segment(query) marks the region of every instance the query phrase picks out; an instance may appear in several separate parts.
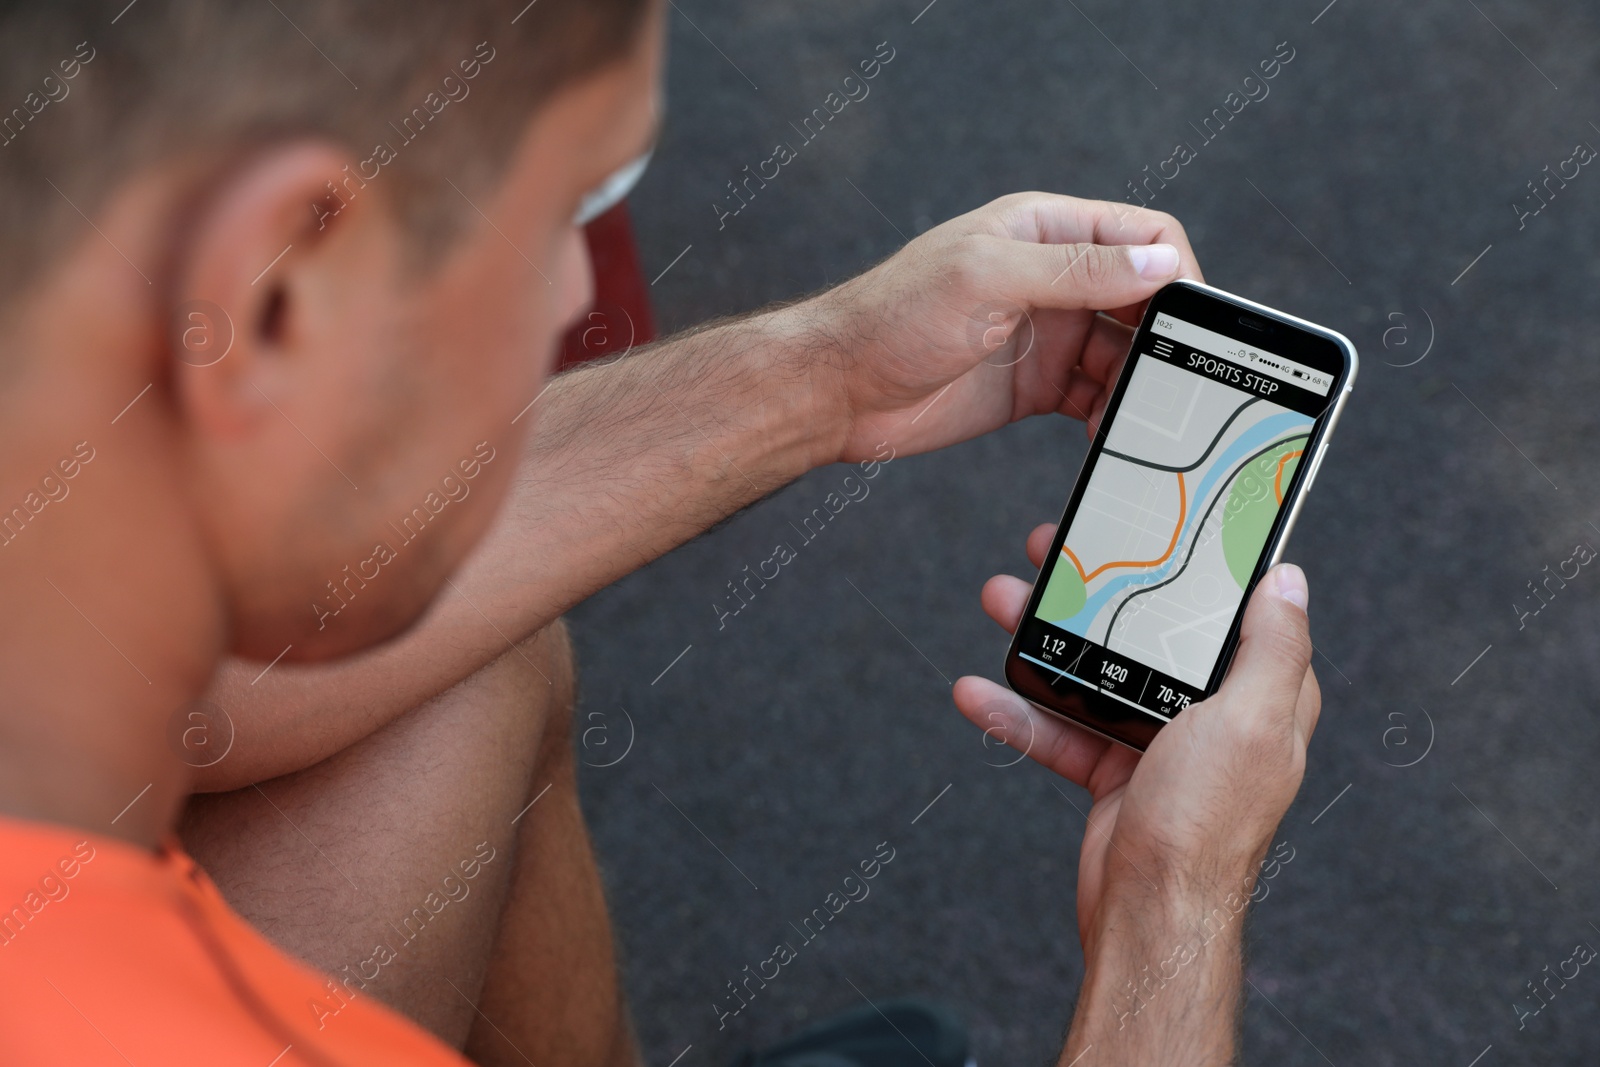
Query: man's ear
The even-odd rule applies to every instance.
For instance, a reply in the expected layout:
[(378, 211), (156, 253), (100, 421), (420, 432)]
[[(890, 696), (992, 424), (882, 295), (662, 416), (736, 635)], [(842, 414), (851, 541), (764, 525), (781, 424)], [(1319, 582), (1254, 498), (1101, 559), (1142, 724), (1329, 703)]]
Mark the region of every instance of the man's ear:
[(377, 197), (354, 173), (352, 157), (328, 145), (302, 142), (264, 150), (219, 178), (223, 186), (209, 194), (178, 250), (169, 337), (175, 398), (189, 420), (205, 433), (228, 441), (247, 436), (273, 409), (298, 368), (340, 332), (338, 291), (374, 265), (360, 261), (378, 251), (360, 232), (383, 214)]

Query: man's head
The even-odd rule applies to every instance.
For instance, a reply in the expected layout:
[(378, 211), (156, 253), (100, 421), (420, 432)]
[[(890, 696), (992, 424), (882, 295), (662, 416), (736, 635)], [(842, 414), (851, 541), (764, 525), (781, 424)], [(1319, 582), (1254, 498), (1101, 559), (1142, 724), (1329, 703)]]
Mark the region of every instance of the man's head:
[[(195, 601), (228, 629), (232, 649), (270, 659), (292, 643), (291, 658), (334, 655), (369, 645), (410, 623), (488, 525), (537, 409), (513, 422), (550, 371), (558, 332), (588, 299), (587, 263), (571, 216), (587, 192), (647, 148), (655, 130), (660, 14), (651, 0), (407, 3), (349, 0), (243, 5), (147, 0), (119, 12), (120, 4), (0, 4), (0, 407), (0, 565), (32, 558), (42, 573), (139, 586), (151, 574), (166, 575), (163, 595)], [(83, 440), (96, 456), (68, 482), (57, 461)], [(104, 590), (77, 589), (111, 613)], [(54, 501), (44, 475), (76, 497)]]

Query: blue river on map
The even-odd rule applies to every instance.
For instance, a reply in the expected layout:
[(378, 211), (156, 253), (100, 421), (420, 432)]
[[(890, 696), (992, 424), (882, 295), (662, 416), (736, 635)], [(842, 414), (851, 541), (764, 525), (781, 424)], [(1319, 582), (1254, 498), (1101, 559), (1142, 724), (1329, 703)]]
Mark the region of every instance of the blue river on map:
[(1264, 419), (1250, 427), (1228, 446), (1209, 460), (1209, 466), (1200, 484), (1191, 496), (1192, 502), (1178, 547), (1162, 566), (1147, 571), (1130, 573), (1113, 578), (1086, 600), (1084, 607), (1071, 618), (1063, 620), (1046, 620), (1087, 639), (1090, 624), (1111, 599), (1130, 586), (1144, 586), (1158, 583), (1177, 567), (1186, 554), (1182, 549), (1200, 512), (1216, 482), (1249, 454), (1294, 431), (1304, 431), (1314, 424), (1314, 420), (1296, 412), (1284, 412)]

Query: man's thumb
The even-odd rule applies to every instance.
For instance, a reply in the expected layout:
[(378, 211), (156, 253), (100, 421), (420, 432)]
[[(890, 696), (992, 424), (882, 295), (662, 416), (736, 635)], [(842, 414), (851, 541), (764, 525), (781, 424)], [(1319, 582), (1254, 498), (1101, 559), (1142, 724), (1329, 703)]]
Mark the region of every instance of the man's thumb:
[(1004, 278), (1002, 287), (1041, 308), (1104, 310), (1128, 306), (1148, 298), (1161, 285), (1177, 276), (1181, 262), (1177, 248), (1169, 244), (1133, 245), (1108, 245), (1081, 243), (1033, 245), (1011, 265), (1016, 276)]
[(1313, 653), (1307, 613), (1308, 589), (1304, 573), (1294, 564), (1283, 564), (1271, 569), (1258, 585), (1244, 614), (1237, 653), (1222, 690), (1231, 705), (1238, 707), (1244, 714), (1292, 715)]
[(1135, 245), (1115, 245), (1085, 244), (1067, 247), (1066, 277), (1061, 279), (1061, 285), (1072, 283), (1075, 291), (1083, 295), (1088, 306), (1124, 306), (1118, 302), (1151, 290), (1153, 283), (1164, 283), (1176, 275), (1180, 263), (1178, 250), (1171, 244)]
[(1142, 279), (1148, 281), (1163, 281), (1172, 277), (1177, 273), (1179, 265), (1179, 254), (1175, 246), (1166, 244), (1124, 246), (1130, 264), (1135, 272)]

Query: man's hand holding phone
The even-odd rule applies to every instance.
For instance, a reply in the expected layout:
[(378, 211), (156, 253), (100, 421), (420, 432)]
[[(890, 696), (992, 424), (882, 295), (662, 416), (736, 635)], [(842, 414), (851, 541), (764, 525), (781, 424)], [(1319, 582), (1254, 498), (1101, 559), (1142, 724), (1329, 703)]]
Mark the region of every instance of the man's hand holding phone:
[[(1271, 570), (1259, 581), (1244, 615), (1233, 669), (1218, 692), (1183, 709), (1141, 754), (1031, 705), (1008, 688), (967, 677), (954, 688), (957, 705), (979, 726), (1090, 791), (1093, 801), (1080, 864), (1078, 916), (1088, 969), (1063, 1065), (1095, 1046), (1092, 1063), (1231, 1062), (1239, 991), (1241, 911), (1277, 825), (1298, 789), (1320, 702), (1311, 665), (1304, 576), (1293, 567)], [(1033, 414), (1057, 412), (1084, 419), (1095, 431), (1151, 297), (1174, 278), (1200, 282), (1200, 270), (1180, 223), (1163, 213), (1031, 192), (1007, 197), (936, 227), (866, 274), (781, 313), (799, 336), (811, 336), (804, 375), (845, 419), (825, 459), (862, 459), (888, 439), (901, 454), (944, 447)], [(1017, 629), (1029, 600), (1030, 584), (999, 576), (984, 589), (984, 608), (1009, 631)], [(1035, 531), (1027, 547), (1035, 565), (1042, 564), (1056, 531), (1048, 526)]]
[[(1009, 689), (983, 678), (962, 677), (954, 688), (956, 706), (979, 727), (1090, 792), (1092, 802), (1079, 867), (1078, 920), (1088, 968), (1063, 1063), (1093, 1044), (1099, 1051), (1093, 1062), (1231, 1062), (1240, 978), (1239, 939), (1243, 905), (1277, 826), (1298, 789), (1321, 705), (1312, 668), (1305, 578), (1297, 567), (1281, 564), (1260, 581), (1244, 614), (1239, 649), (1219, 693), (1188, 708), (1158, 734), (1143, 755), (1032, 706)], [(1004, 574), (988, 581), (981, 596), (986, 612), (1010, 632), (1020, 623), (1032, 583)], [(1031, 562), (1041, 566), (1056, 531), (1047, 524), (1034, 530), (1027, 545)]]
[(979, 436), (1027, 416), (1058, 412), (1094, 423), (1152, 293), (1175, 279), (1201, 280), (1201, 272), (1182, 226), (1170, 215), (1128, 205), (1039, 192), (1007, 195), (929, 230), (874, 268), (791, 309), (800, 336), (811, 336), (804, 375), (836, 399), (829, 409), (845, 413), (825, 461), (871, 459), (879, 443), (888, 439), (900, 455), (928, 451)]

